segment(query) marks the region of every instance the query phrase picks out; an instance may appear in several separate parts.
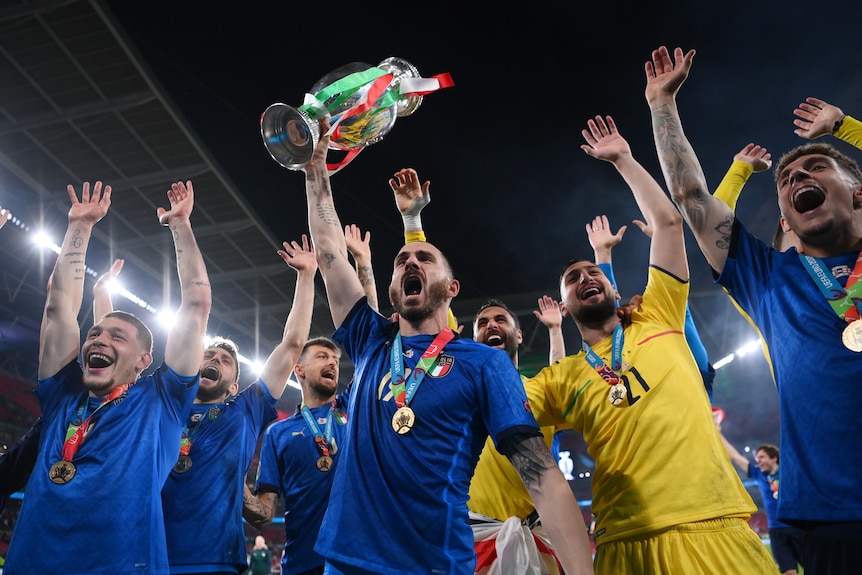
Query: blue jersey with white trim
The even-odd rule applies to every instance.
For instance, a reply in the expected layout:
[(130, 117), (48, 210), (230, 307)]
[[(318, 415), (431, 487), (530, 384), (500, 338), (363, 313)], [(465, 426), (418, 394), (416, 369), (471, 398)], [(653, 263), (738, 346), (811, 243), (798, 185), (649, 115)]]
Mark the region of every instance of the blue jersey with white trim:
[[(475, 562), (472, 531), (468, 523), (467, 498), (471, 477), (488, 432), (498, 443), (516, 432), (540, 436), (518, 372), (505, 352), (457, 336), (445, 346), (409, 403), (417, 418), (410, 432), (400, 435), (393, 430), (392, 419), (397, 407), (391, 388), (390, 349), (396, 327), (361, 300), (333, 336), (356, 364), (354, 386), (349, 395), (347, 432), (333, 484), (328, 508), (315, 549), (328, 559), (382, 574), (473, 574)], [(434, 339), (433, 334), (402, 337), (406, 378)]]

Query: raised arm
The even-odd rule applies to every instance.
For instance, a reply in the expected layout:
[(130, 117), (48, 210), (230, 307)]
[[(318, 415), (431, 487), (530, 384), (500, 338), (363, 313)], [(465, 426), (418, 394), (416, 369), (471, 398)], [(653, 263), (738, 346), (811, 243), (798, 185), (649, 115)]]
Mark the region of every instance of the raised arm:
[(559, 302), (547, 295), (538, 299), (539, 310), (534, 310), (533, 313), (542, 324), (548, 329), (549, 335), (549, 364), (553, 364), (565, 357), (565, 344), (562, 329), (562, 321), (563, 317)]
[(745, 184), (752, 173), (764, 171), (770, 169), (772, 165), (771, 155), (765, 147), (749, 143), (733, 157), (731, 166), (716, 189), (713, 195), (725, 203), (734, 211), (740, 194)]
[(277, 497), (277, 493), (270, 491), (261, 491), (257, 497), (253, 495), (247, 484), (244, 484), (243, 511), (243, 518), (253, 527), (260, 530), (273, 521), (276, 509)]
[(405, 237), (405, 244), (414, 241), (426, 241), (421, 219), (421, 212), (430, 202), (430, 180), (420, 184), (420, 180), (416, 171), (412, 168), (402, 168), (388, 181), (394, 194), (396, 204), (403, 221)]
[(194, 204), (194, 191), (191, 181), (173, 183), (168, 193), (171, 209), (158, 208), (157, 214), (160, 224), (169, 227), (174, 242), (181, 293), (181, 303), (176, 315), (176, 319), (167, 337), (164, 362), (180, 375), (192, 375), (198, 373), (203, 359), (203, 346), (208, 318), (212, 302), (210, 285), (206, 268), (190, 224), (190, 217)]
[(801, 103), (793, 113), (798, 117), (793, 121), (797, 128), (794, 133), (801, 137), (808, 139), (813, 139), (826, 134), (830, 134), (858, 148), (862, 148), (862, 122), (844, 113), (841, 109), (822, 100), (808, 96), (805, 102)]
[(608, 264), (612, 264), (612, 250), (616, 245), (620, 243), (628, 226), (622, 226), (615, 235), (611, 230), (608, 219), (606, 215), (602, 215), (594, 217), (593, 221), (586, 224), (586, 231), (589, 241), (594, 253), (595, 262), (597, 265)]
[(594, 120), (589, 120), (588, 129), (582, 130), (582, 134), (588, 144), (580, 146), (590, 156), (612, 163), (631, 189), (638, 206), (653, 230), (653, 236), (650, 246), (650, 264), (658, 267), (685, 281), (689, 279), (681, 217), (661, 187), (640, 163), (634, 159), (627, 141), (620, 135), (612, 118), (597, 116)]
[(317, 270), (316, 256), (307, 236), (303, 233), (301, 241), (283, 242), (283, 249), (277, 252), (287, 264), (297, 272), (296, 283), (292, 306), (285, 324), (282, 341), (272, 351), (261, 372), (260, 377), (273, 397), (279, 398), (283, 393), (291, 373), (308, 338), (312, 320), (314, 301), (314, 280)]
[(0, 208), (0, 228), (2, 228), (6, 223), (9, 219), (11, 215), (11, 211), (7, 209)]
[(122, 269), (124, 263), (124, 259), (116, 259), (109, 270), (98, 278), (93, 288), (94, 304), (93, 302), (94, 323), (99, 322), (104, 316), (113, 311), (110, 289), (111, 282), (116, 278)]
[(96, 182), (91, 192), (89, 182), (84, 182), (80, 202), (73, 186), (69, 185), (67, 190), (72, 204), (68, 216), (68, 225), (52, 275), (41, 326), (38, 377), (44, 379), (54, 375), (63, 367), (77, 357), (79, 351), (80, 333), (77, 317), (83, 298), (83, 289), (86, 267), (85, 258), (93, 227), (108, 211), (111, 201), (111, 186), (102, 186), (102, 182)]
[[(314, 246), (320, 271), (325, 283), (332, 319), (336, 328), (340, 327), (349, 312), (364, 295), (364, 290), (354, 268), (350, 264), (341, 222), (335, 209), (326, 162), (326, 155), (330, 136), (324, 135), (320, 139), (311, 159), (303, 169), (305, 175), (309, 228)], [(325, 135), (328, 130), (328, 124), (325, 120), (321, 125), (321, 133)]]
[(728, 206), (710, 194), (703, 171), (691, 145), (683, 131), (676, 102), (676, 94), (688, 75), (695, 53), (693, 49), (684, 55), (680, 48), (675, 49), (673, 62), (666, 47), (662, 46), (652, 52), (652, 60), (645, 64), (647, 83), (645, 94), (651, 112), (655, 144), (667, 187), (673, 200), (691, 229), (710, 265), (717, 271), (721, 271), (727, 258), (734, 215)]
[(371, 253), (370, 242), (371, 236), (370, 231), (366, 231), (364, 238), (360, 229), (354, 224), (345, 226), (344, 231), (347, 249), (349, 253), (353, 256), (356, 267), (356, 272), (359, 279), (367, 296), (369, 305), (375, 310), (379, 311), (377, 292), (376, 284), (371, 261)]
[(532, 499), (565, 573), (569, 575), (593, 574), (592, 556), (586, 529), (582, 519), (582, 515), (570, 487), (555, 462), (541, 436), (533, 436), (521, 440), (513, 439), (516, 443), (514, 451), (508, 458), (520, 476)]
[[(427, 241), (421, 220), (421, 212), (430, 202), (430, 179), (421, 184), (417, 171), (412, 168), (401, 168), (388, 182), (393, 192), (397, 208), (402, 218), (404, 228), (405, 244), (417, 241)], [(448, 311), (448, 323), (450, 328), (460, 333), (464, 325), (459, 325), (451, 308)]]
[(723, 434), (719, 431), (721, 439), (732, 461), (743, 473), (748, 474), (750, 461), (744, 456), (727, 440)]

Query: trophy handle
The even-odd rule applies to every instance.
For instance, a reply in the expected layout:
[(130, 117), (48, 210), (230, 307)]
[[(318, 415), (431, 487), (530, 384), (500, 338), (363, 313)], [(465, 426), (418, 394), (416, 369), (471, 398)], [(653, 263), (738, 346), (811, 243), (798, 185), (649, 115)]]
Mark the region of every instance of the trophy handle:
[[(377, 66), (388, 73), (392, 73), (394, 77), (392, 85), (395, 89), (400, 88), (400, 83), (403, 78), (421, 78), (420, 74), (415, 66), (403, 59), (395, 57), (388, 57)], [(422, 103), (424, 96), (412, 96), (398, 101), (396, 105), (397, 117), (405, 117), (414, 113)]]
[(312, 120), (310, 116), (301, 110), (282, 103), (274, 103), (263, 112), (260, 122), (261, 136), (268, 151), (274, 160), (284, 167), (293, 170), (301, 170), (310, 160), (320, 136), (318, 123)]

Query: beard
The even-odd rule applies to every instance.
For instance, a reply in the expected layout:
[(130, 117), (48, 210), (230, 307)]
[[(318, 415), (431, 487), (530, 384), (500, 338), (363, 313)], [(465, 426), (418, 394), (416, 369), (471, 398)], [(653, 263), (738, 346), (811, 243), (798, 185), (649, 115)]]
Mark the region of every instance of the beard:
[(606, 298), (605, 300), (597, 304), (590, 306), (582, 306), (574, 316), (578, 323), (589, 326), (602, 324), (616, 314), (616, 300), (611, 298)]
[(401, 317), (410, 322), (418, 322), (425, 319), (433, 314), (446, 300), (446, 296), (449, 286), (449, 280), (442, 280), (436, 283), (426, 286), (426, 296), (424, 305), (404, 307), (400, 292), (401, 286), (390, 286), (389, 292), (390, 302), (395, 310)]
[[(503, 341), (503, 345), (502, 350), (506, 352), (513, 361), (517, 355), (518, 345), (516, 337), (512, 334), (504, 332), (498, 332)], [(481, 342), (491, 347), (495, 347), (490, 344), (487, 337)]]
[(203, 387), (199, 385), (197, 395), (197, 399), (203, 403), (208, 403), (218, 401), (223, 401), (228, 395), (228, 393), (231, 383), (220, 379), (217, 384), (211, 387)]
[(322, 380), (315, 379), (307, 381), (308, 390), (319, 398), (324, 399), (335, 395), (337, 388), (337, 383), (333, 386)]

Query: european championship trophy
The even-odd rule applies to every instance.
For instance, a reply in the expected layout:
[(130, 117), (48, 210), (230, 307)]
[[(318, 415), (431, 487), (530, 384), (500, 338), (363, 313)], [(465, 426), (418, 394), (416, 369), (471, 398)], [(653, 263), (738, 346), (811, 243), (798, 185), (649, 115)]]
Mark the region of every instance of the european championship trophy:
[(263, 141), (272, 158), (284, 167), (293, 170), (301, 170), (309, 161), (320, 137), (319, 120), (330, 117), (330, 148), (347, 152), (338, 164), (327, 164), (330, 172), (338, 171), (349, 163), (366, 147), (381, 140), (393, 127), (397, 117), (409, 116), (419, 108), (425, 95), (454, 85), (448, 73), (422, 79), (415, 67), (404, 59), (389, 57), (376, 66), (357, 62), (344, 65), (331, 72), (319, 80), (305, 97), (303, 105), (297, 108), (281, 103), (273, 103), (262, 113), (260, 125)]

